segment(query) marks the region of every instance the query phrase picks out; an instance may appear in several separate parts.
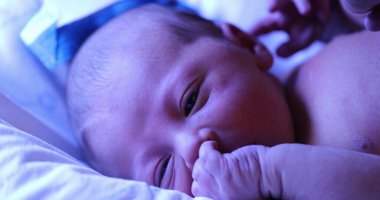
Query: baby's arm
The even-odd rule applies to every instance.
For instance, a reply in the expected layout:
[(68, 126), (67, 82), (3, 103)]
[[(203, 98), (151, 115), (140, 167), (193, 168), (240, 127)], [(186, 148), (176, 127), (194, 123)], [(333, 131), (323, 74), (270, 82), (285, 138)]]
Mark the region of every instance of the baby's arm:
[(261, 199), (270, 197), (280, 199), (375, 199), (380, 196), (380, 157), (375, 155), (349, 151), (345, 150), (304, 145), (294, 144), (285, 144), (269, 148), (255, 145), (243, 147), (229, 154), (221, 154), (215, 150), (216, 147), (211, 142), (207, 142), (202, 145), (199, 158), (194, 166), (193, 175), (194, 180), (192, 190), (195, 196), (206, 196), (218, 199)]

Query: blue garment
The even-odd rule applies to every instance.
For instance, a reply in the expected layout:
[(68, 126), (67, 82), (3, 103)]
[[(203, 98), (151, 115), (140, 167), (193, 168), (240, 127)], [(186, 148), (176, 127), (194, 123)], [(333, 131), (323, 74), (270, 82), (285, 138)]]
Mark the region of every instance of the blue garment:
[(85, 40), (97, 29), (117, 15), (148, 3), (157, 3), (168, 6), (174, 6), (185, 9), (185, 7), (174, 0), (123, 0), (113, 4), (91, 15), (63, 26), (57, 29), (54, 25), (48, 28), (34, 40), (31, 44), (27, 44), (28, 47), (48, 69), (53, 70), (63, 62), (71, 60)]

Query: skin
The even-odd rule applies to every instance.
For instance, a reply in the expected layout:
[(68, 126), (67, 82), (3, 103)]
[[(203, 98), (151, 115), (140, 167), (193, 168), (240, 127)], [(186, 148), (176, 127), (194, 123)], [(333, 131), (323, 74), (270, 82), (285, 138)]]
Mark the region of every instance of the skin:
[[(192, 172), (201, 144), (206, 141), (216, 141), (220, 152), (230, 152), (243, 146), (255, 144), (270, 146), (294, 141), (293, 129), (290, 113), (285, 98), (272, 79), (263, 69), (267, 68), (268, 60), (268, 52), (264, 50), (253, 41), (246, 41), (246, 34), (242, 37), (241, 32), (224, 27), (225, 39), (203, 36), (188, 44), (178, 41), (170, 30), (154, 21), (146, 20), (145, 25), (154, 28), (154, 33), (141, 27), (135, 31), (125, 32), (117, 30), (109, 39), (110, 43), (117, 43), (117, 41), (128, 40), (125, 44), (109, 50), (109, 58), (103, 73), (103, 81), (108, 87), (102, 91), (102, 96), (93, 99), (95, 107), (90, 112), (85, 122), (83, 140), (90, 161), (95, 167), (106, 175), (143, 181), (164, 188), (176, 189), (191, 195)], [(96, 37), (101, 37), (102, 31), (89, 42), (98, 41)], [(110, 23), (124, 23), (121, 19)], [(121, 27), (110, 25), (108, 29)], [(189, 104), (191, 108), (185, 109), (185, 104)], [(80, 51), (92, 51), (85, 48)], [(193, 102), (191, 96), (197, 97)], [(198, 95), (192, 94), (198, 91)]]
[(378, 89), (380, 85), (378, 64), (380, 60), (375, 52), (379, 52), (380, 42), (380, 33), (362, 32), (340, 37), (332, 41), (323, 51), (310, 61), (304, 64), (294, 76), (288, 87), (289, 100), (295, 121), (298, 142), (314, 146), (302, 146), (295, 144), (280, 145), (270, 148), (257, 145), (246, 146), (226, 154), (221, 154), (217, 149), (217, 144), (211, 141), (203, 143), (193, 171), (194, 182), (191, 189), (196, 196), (205, 196), (217, 199), (259, 199), (272, 197), (279, 199), (375, 199), (379, 196), (380, 178), (380, 119), (379, 104), (380, 93)]
[[(117, 32), (109, 39), (113, 44), (129, 38), (128, 45), (117, 48), (111, 48), (104, 77), (106, 88), (100, 98), (93, 99), (96, 108), (92, 109), (87, 120), (83, 139), (91, 162), (106, 175), (143, 181), (160, 187), (174, 189), (191, 194), (190, 188), (193, 184), (193, 194), (210, 196), (213, 194), (198, 192), (195, 188), (209, 188), (214, 180), (234, 186), (229, 188), (229, 194), (247, 194), (242, 192), (258, 188), (256, 180), (250, 184), (242, 184), (258, 178), (257, 166), (266, 163), (265, 159), (256, 159), (256, 148), (252, 149), (252, 144), (271, 146), (283, 143), (294, 142), (290, 114), (284, 98), (263, 69), (264, 54), (260, 54), (255, 45), (255, 41), (246, 41), (247, 37), (240, 32), (233, 31), (229, 28), (223, 30), (226, 40), (222, 40), (209, 37), (201, 37), (189, 44), (179, 43), (169, 30), (156, 24), (147, 24), (155, 28), (154, 34), (143, 29), (138, 32)], [(307, 114), (316, 118), (331, 114), (338, 114), (328, 120), (313, 121), (314, 129), (300, 130), (308, 135), (325, 136), (321, 140), (298, 138), (301, 143), (348, 148), (361, 147), (353, 150), (364, 151), (371, 140), (378, 141), (378, 137), (371, 138), (364, 136), (359, 138), (354, 129), (348, 131), (348, 140), (320, 129), (330, 130), (328, 125), (338, 128), (334, 133), (345, 133), (338, 129), (348, 124), (343, 122), (338, 104), (326, 113), (312, 112)], [(274, 148), (288, 153), (273, 157), (268, 160), (279, 160), (274, 168), (290, 177), (301, 177), (299, 180), (285, 185), (300, 184), (311, 190), (315, 185), (303, 185), (311, 181), (304, 171), (293, 170), (289, 175), (286, 170), (296, 169), (303, 164), (308, 171), (315, 163), (308, 155), (322, 160), (339, 158), (343, 154), (339, 153), (333, 155), (329, 152), (315, 155), (308, 153), (314, 152), (300, 147), (301, 156), (292, 157), (287, 148)], [(319, 111), (318, 104), (313, 104), (312, 91), (325, 91), (325, 84), (308, 85), (306, 80), (313, 73), (322, 73), (315, 67), (304, 67), (310, 70), (294, 82), (295, 96), (300, 95), (308, 101), (302, 102), (293, 102), (293, 106), (304, 108), (306, 103), (312, 111)], [(195, 161), (207, 156), (209, 151), (219, 159), (205, 159), (211, 162), (225, 159), (232, 160), (238, 158), (234, 165), (226, 164), (231, 168), (219, 167), (224, 170), (198, 170), (207, 167), (211, 163)], [(195, 84), (200, 84), (199, 94), (195, 105), (189, 113), (184, 112), (183, 99), (187, 102), (193, 91)], [(338, 172), (350, 173), (359, 169), (355, 165), (340, 171), (342, 165), (338, 162), (334, 164), (325, 164), (326, 169)], [(377, 121), (373, 121), (370, 114), (358, 112), (369, 118), (357, 127), (368, 130), (368, 124), (375, 133)], [(260, 183), (260, 187), (266, 189), (259, 194), (274, 193), (269, 188), (282, 181), (273, 176), (274, 183)], [(213, 174), (213, 179), (205, 179), (194, 185), (193, 178), (201, 177), (208, 173)], [(354, 71), (349, 71), (358, 78), (362, 75), (366, 77), (371, 70)], [(368, 171), (359, 171), (358, 175), (369, 174), (378, 169), (377, 165), (369, 165), (373, 167)], [(293, 163), (284, 171), (278, 169), (284, 161)], [(160, 185), (160, 174), (166, 162), (167, 166), (163, 180)], [(341, 88), (333, 84), (330, 93), (335, 95)], [(241, 168), (240, 161), (252, 160), (248, 167)], [(349, 64), (343, 60), (337, 68), (345, 72), (343, 67)], [(291, 198), (295, 190), (280, 187), (288, 192)], [(219, 192), (227, 192), (226, 186), (212, 191)], [(359, 155), (347, 159), (346, 163), (354, 159), (360, 162)], [(236, 179), (224, 180), (226, 172)], [(325, 66), (323, 74), (334, 74)], [(334, 186), (334, 179), (328, 179), (327, 183)], [(371, 150), (379, 149), (375, 144)], [(365, 162), (372, 163), (371, 157)], [(347, 183), (346, 179), (338, 183)], [(309, 158), (307, 166), (305, 158)], [(199, 167), (194, 171), (194, 165)], [(327, 79), (320, 82), (325, 83)]]
[(364, 32), (339, 37), (332, 41), (322, 52), (299, 68), (289, 85), (288, 91), (289, 101), (296, 125), (296, 130), (299, 142), (308, 144), (339, 147), (374, 154), (380, 154), (380, 112), (375, 108), (380, 108), (380, 104), (378, 100), (380, 93), (378, 89), (380, 86), (380, 82), (378, 78), (380, 71), (378, 67), (379, 59), (378, 55), (374, 52), (380, 52), (380, 32)]
[(340, 0), (342, 7), (346, 13), (348, 17), (360, 24), (363, 24), (366, 29), (368, 30), (375, 31), (379, 31), (380, 29), (380, 1), (378, 0)]
[(207, 140), (201, 147), (193, 172), (194, 181), (192, 189), (194, 196), (204, 196), (213, 199), (224, 200), (237, 199), (241, 200), (272, 199), (293, 199), (298, 200), (333, 199), (377, 199), (380, 194), (380, 157), (374, 155), (344, 150), (337, 148), (329, 148), (309, 145), (293, 144), (283, 144), (272, 147), (266, 147), (258, 145), (251, 145), (240, 148), (230, 153), (222, 154), (215, 148), (216, 144)]
[(250, 34), (255, 37), (264, 34), (269, 33), (275, 30), (281, 30), (286, 32), (289, 37), (288, 41), (278, 47), (277, 52), (278, 56), (286, 57), (290, 56), (299, 51), (305, 48), (321, 36), (326, 25), (329, 21), (332, 12), (337, 12), (338, 8), (335, 8), (341, 6), (344, 12), (351, 24), (346, 25), (361, 28), (363, 27), (368, 30), (372, 31), (376, 31), (380, 30), (380, 0), (340, 0), (340, 5), (334, 6), (333, 2), (330, 0), (271, 0), (269, 8), (270, 14), (259, 23), (255, 24), (251, 29)]
[(279, 56), (288, 57), (292, 55), (300, 50), (305, 48), (321, 35), (324, 26), (328, 21), (331, 10), (330, 0), (271, 0), (269, 8), (270, 14), (259, 23), (255, 24), (253, 28), (251, 29), (250, 34), (254, 37), (271, 32), (275, 30), (281, 30), (286, 32), (289, 37), (288, 41), (278, 47), (276, 52)]

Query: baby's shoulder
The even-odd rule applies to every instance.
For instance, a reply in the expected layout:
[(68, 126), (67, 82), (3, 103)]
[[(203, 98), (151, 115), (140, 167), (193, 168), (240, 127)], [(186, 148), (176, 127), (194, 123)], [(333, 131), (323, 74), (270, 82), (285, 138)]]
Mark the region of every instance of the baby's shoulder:
[(378, 52), (380, 52), (380, 33), (373, 33), (363, 32), (337, 38), (327, 45), (323, 51), (311, 60), (300, 67), (294, 78), (293, 84), (289, 86), (289, 98), (291, 107), (294, 114), (298, 134), (301, 135), (300, 140), (307, 143), (341, 147), (380, 154), (380, 100), (380, 78), (380, 57)]

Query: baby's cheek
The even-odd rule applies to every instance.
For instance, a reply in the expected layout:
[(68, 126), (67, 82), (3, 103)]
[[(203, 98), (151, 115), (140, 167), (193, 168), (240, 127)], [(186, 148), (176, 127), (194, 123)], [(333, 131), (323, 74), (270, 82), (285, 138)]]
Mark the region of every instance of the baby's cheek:
[(171, 189), (178, 190), (185, 193), (192, 196), (191, 189), (193, 181), (192, 175), (192, 171), (186, 167), (185, 163), (181, 161), (181, 162), (176, 165), (174, 169), (173, 186)]

